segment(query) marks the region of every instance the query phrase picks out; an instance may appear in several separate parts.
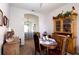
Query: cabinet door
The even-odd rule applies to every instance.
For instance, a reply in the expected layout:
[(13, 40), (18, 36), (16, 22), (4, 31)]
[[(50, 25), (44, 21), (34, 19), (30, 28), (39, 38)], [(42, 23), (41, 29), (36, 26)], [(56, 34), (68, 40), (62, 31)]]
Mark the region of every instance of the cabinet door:
[(64, 20), (63, 21), (63, 32), (71, 32), (71, 19), (66, 19)]
[(75, 47), (73, 41), (75, 40), (71, 38), (69, 38), (67, 42), (67, 52), (71, 53), (72, 54), (76, 53), (75, 52)]
[(56, 31), (60, 31), (60, 21), (56, 21)]

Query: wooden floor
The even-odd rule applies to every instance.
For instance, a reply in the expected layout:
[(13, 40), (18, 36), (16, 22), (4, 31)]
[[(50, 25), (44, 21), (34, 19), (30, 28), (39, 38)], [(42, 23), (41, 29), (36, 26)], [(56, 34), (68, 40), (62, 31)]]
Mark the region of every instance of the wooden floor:
[[(25, 40), (25, 45), (20, 47), (20, 55), (36, 55), (33, 53), (35, 53), (34, 40), (32, 39), (28, 39), (30, 40)], [(68, 54), (66, 55), (70, 55), (72, 54)], [(36, 54), (39, 55), (39, 53)]]
[(30, 40), (25, 40), (25, 45), (23, 46), (21, 46), (20, 51), (20, 55), (34, 55), (34, 49), (35, 51), (34, 44), (34, 40), (32, 39), (28, 39)]

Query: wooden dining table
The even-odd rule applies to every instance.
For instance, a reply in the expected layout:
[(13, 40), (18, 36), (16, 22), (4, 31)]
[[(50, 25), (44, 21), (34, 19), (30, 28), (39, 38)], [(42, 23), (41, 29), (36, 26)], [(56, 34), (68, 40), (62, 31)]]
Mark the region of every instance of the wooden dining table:
[(40, 40), (40, 45), (44, 46), (45, 48), (46, 46), (47, 52), (48, 55), (48, 50), (51, 49), (55, 49), (57, 45), (57, 41), (56, 43), (55, 39), (50, 38), (47, 40), (40, 39), (39, 42)]

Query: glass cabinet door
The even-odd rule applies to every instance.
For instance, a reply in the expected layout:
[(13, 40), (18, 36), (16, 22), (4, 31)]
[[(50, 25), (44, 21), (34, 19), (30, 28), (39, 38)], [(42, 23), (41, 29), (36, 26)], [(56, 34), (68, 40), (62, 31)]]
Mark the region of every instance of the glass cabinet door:
[(66, 32), (71, 32), (71, 19), (67, 19), (63, 20), (63, 31)]
[(60, 21), (56, 21), (56, 31), (60, 31)]

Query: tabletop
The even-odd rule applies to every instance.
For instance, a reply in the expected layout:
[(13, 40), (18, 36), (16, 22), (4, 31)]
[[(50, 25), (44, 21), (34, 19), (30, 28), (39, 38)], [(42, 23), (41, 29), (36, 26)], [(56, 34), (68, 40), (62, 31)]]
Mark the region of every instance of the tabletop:
[(57, 46), (57, 41), (56, 43), (55, 39), (50, 38), (47, 40), (43, 40), (41, 37), (39, 40), (41, 45), (42, 45), (48, 48), (53, 49)]

